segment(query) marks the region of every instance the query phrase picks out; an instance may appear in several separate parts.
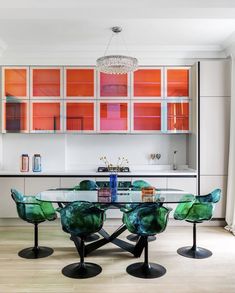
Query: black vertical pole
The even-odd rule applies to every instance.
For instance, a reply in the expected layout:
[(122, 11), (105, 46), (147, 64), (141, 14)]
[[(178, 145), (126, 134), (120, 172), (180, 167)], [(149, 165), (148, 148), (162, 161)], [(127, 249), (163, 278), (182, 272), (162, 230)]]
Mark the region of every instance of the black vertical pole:
[(144, 261), (146, 268), (148, 265), (148, 238), (146, 235), (145, 240), (145, 244), (144, 257)]
[(34, 223), (34, 249), (37, 250), (38, 248), (38, 223)]
[(81, 238), (81, 248), (80, 259), (81, 267), (84, 267), (85, 263), (84, 265), (84, 247), (85, 249), (84, 244), (84, 240), (85, 239)]
[(55, 132), (56, 130), (56, 116), (54, 116), (53, 119), (53, 126)]
[(197, 247), (196, 244), (196, 224), (194, 221), (193, 226), (193, 243), (192, 250), (194, 250), (195, 251)]
[(200, 62), (198, 62), (198, 116), (197, 114), (198, 118), (198, 173), (197, 171), (198, 177), (198, 195), (200, 195), (200, 137), (201, 139), (200, 134), (200, 125), (201, 127), (200, 118)]

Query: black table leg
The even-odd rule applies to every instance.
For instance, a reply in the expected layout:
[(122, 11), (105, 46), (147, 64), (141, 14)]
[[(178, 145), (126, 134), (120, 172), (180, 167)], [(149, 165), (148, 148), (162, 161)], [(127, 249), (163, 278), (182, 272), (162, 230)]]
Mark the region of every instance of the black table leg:
[(111, 242), (122, 249), (123, 250), (129, 252), (135, 256), (135, 257), (139, 257), (141, 254), (144, 248), (145, 242), (143, 241), (143, 237), (141, 237), (135, 245), (129, 243), (118, 238), (116, 238), (120, 235), (127, 229), (125, 225), (121, 225), (116, 231), (110, 235), (109, 233), (102, 228), (98, 233), (103, 237), (102, 239), (98, 240), (86, 245), (85, 248), (85, 256), (86, 256), (93, 251), (105, 245), (106, 244)]

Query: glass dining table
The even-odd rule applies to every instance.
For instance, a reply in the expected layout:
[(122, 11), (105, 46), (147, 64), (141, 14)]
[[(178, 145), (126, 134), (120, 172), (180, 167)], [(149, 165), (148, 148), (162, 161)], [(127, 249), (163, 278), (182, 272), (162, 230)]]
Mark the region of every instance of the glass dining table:
[[(104, 190), (98, 189), (99, 190), (86, 191), (76, 190), (68, 188), (64, 189), (59, 189), (52, 189), (40, 192), (36, 196), (37, 200), (47, 202), (56, 203), (61, 208), (70, 203), (76, 201), (88, 201), (97, 204), (106, 209), (116, 208), (120, 209), (128, 204), (146, 205), (157, 204), (163, 205), (168, 204), (168, 205), (173, 204), (190, 202), (194, 200), (194, 196), (191, 194), (181, 190), (175, 189), (156, 189), (154, 195), (143, 195), (142, 191), (137, 191), (129, 189), (127, 190), (118, 190), (114, 197)], [(134, 245), (128, 242), (118, 238), (127, 228), (123, 223), (122, 225), (111, 234), (110, 234), (103, 228), (98, 232), (102, 237), (102, 238), (85, 245), (85, 255), (89, 254), (93, 251), (105, 245), (110, 242), (122, 249), (132, 254), (136, 257), (140, 257), (141, 254), (144, 248), (144, 240), (141, 236)], [(75, 244), (77, 248), (80, 246), (80, 240), (78, 237)]]

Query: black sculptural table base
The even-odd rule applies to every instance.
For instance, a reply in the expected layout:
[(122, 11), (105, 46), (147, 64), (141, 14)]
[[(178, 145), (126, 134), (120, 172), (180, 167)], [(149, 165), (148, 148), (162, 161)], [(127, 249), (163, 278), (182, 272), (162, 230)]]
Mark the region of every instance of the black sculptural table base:
[[(85, 245), (85, 256), (89, 255), (89, 254), (108, 243), (112, 243), (117, 246), (123, 250), (128, 252), (132, 254), (132, 255), (136, 257), (140, 257), (144, 248), (145, 242), (143, 237), (140, 237), (136, 244), (134, 245), (120, 239), (117, 237), (120, 235), (127, 229), (125, 225), (123, 223), (118, 229), (114, 231), (111, 235), (106, 231), (103, 228), (98, 232), (103, 238), (100, 239), (91, 243)], [(80, 251), (80, 249), (81, 241), (79, 237), (76, 237), (74, 240), (77, 250)]]

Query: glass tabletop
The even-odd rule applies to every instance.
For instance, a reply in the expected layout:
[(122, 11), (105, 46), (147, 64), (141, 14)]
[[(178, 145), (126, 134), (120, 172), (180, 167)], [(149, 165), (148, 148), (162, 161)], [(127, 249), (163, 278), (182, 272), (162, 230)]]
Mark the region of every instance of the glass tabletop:
[(118, 190), (117, 194), (114, 197), (104, 191), (106, 190), (81, 191), (69, 189), (55, 189), (41, 192), (36, 195), (36, 198), (41, 201), (56, 203), (68, 203), (76, 201), (88, 201), (94, 203), (99, 203), (115, 205), (121, 204), (134, 203), (158, 202), (169, 203), (178, 203), (189, 202), (195, 199), (193, 195), (184, 191), (179, 190), (175, 189), (157, 189), (155, 195), (145, 195), (143, 196), (141, 191), (125, 190)]

